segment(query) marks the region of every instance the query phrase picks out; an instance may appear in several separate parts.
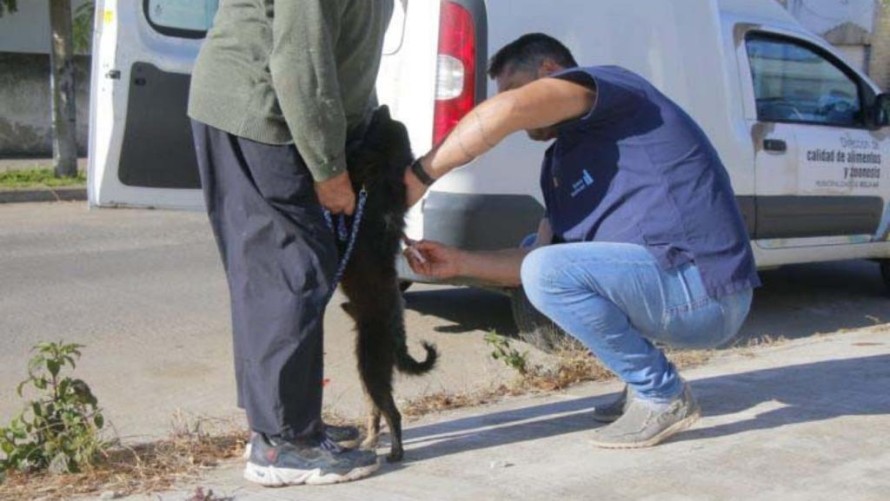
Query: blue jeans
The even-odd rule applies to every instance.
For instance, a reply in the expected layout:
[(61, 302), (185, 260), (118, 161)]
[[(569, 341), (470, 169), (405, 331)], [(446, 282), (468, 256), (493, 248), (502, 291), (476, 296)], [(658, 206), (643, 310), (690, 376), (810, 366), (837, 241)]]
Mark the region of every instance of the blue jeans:
[(651, 341), (656, 341), (682, 348), (712, 348), (730, 340), (738, 331), (750, 309), (752, 291), (747, 289), (717, 298), (710, 297), (705, 290), (697, 267), (690, 263), (666, 272), (643, 246), (618, 243), (583, 242), (540, 247), (528, 255), (523, 262), (521, 280), (528, 298), (537, 309), (590, 349), (606, 367), (615, 373), (643, 399), (660, 402), (669, 401), (682, 391), (681, 381), (675, 368)]

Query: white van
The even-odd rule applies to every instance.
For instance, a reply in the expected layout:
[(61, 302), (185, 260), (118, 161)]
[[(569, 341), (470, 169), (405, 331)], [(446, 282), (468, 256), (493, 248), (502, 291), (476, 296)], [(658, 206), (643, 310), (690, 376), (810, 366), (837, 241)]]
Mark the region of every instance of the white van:
[[(643, 75), (696, 119), (711, 138), (728, 170), (752, 240), (758, 267), (773, 267), (790, 263), (857, 258), (890, 259), (890, 128), (886, 127), (890, 98), (823, 40), (805, 30), (774, 0), (395, 0), (396, 9), (388, 32), (378, 87), (380, 101), (408, 126), (415, 153), (423, 153), (471, 107), (496, 91), (486, 76), (486, 59), (501, 47), (526, 32), (544, 32), (565, 42), (582, 65), (618, 64)], [(202, 201), (186, 111), (189, 71), (219, 0), (98, 0), (93, 70), (89, 178), (89, 198), (91, 206), (131, 206), (200, 209)], [(408, 234), (473, 249), (513, 247), (535, 229), (544, 209), (538, 183), (543, 147), (518, 134), (482, 158), (440, 180), (408, 218)], [(421, 280), (404, 267), (405, 280)], [(890, 266), (881, 261), (885, 278), (890, 280)]]

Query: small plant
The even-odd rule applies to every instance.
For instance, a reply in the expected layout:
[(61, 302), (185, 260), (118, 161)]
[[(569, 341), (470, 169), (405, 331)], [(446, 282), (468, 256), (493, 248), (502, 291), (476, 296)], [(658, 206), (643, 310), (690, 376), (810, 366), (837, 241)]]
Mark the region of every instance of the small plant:
[(13, 13), (17, 12), (17, 0), (0, 0), (0, 17), (3, 17), (5, 13)]
[(91, 466), (108, 445), (98, 437), (104, 420), (95, 397), (86, 382), (61, 375), (67, 365), (73, 370), (81, 354), (82, 345), (55, 343), (40, 343), (33, 348), (34, 355), (28, 364), (28, 378), (18, 385), (17, 393), (23, 398), (25, 386), (33, 387), (37, 394), (35, 399), (27, 402), (23, 411), (5, 427), (0, 427), (0, 450), (5, 454), (5, 458), (0, 458), (0, 472), (15, 470), (26, 472), (48, 469), (51, 473), (74, 473)]
[(515, 370), (522, 376), (526, 376), (529, 370), (528, 359), (528, 351), (520, 352), (515, 348), (511, 346), (509, 339), (492, 331), (486, 334), (484, 341), (494, 349), (490, 355), (494, 360), (501, 360), (509, 367)]

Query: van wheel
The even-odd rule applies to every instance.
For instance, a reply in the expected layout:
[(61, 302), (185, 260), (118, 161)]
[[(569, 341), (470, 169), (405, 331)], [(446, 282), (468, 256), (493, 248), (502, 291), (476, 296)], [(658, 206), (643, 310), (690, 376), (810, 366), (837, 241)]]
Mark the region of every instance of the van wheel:
[(512, 313), (517, 329), (519, 338), (524, 341), (547, 353), (564, 350), (584, 350), (584, 346), (572, 337), (568, 335), (557, 325), (547, 317), (541, 313), (532, 305), (521, 287), (509, 291)]
[(890, 292), (890, 259), (883, 259), (879, 261), (881, 273), (885, 287), (889, 290), (887, 291)]

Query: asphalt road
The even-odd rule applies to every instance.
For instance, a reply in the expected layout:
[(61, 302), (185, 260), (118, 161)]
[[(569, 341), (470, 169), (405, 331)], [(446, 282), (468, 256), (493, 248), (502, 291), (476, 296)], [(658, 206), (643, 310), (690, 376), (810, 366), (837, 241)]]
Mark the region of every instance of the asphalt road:
[[(14, 388), (25, 375), (29, 347), (42, 340), (61, 340), (87, 345), (76, 375), (90, 383), (119, 434), (129, 440), (168, 434), (176, 410), (187, 415), (237, 419), (241, 414), (235, 408), (226, 284), (204, 213), (139, 210), (88, 210), (84, 203), (0, 205), (0, 421), (4, 422), (21, 407)], [(743, 330), (743, 337), (782, 336), (790, 338), (890, 322), (890, 303), (875, 263), (859, 261), (786, 267), (762, 273), (765, 286), (757, 291), (752, 313)], [(512, 376), (500, 363), (491, 360), (482, 338), (490, 329), (507, 334), (514, 333), (507, 300), (499, 294), (464, 288), (416, 286), (406, 294), (408, 332), (414, 346), (421, 339), (437, 342), (443, 354), (440, 368), (427, 378), (400, 380), (397, 393), (401, 399), (440, 391), (461, 392), (481, 388)], [(340, 415), (357, 416), (363, 412), (362, 396), (353, 366), (351, 324), (337, 305), (342, 299), (336, 296), (326, 318), (327, 405)]]

